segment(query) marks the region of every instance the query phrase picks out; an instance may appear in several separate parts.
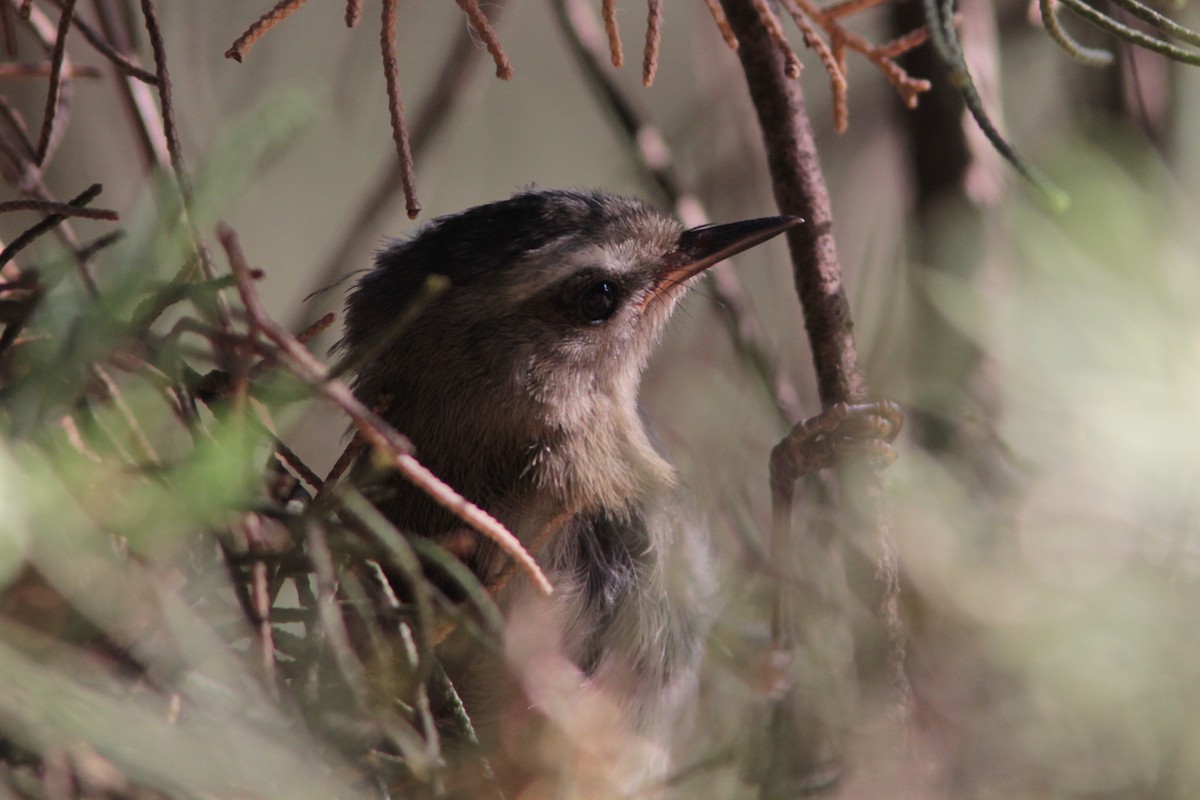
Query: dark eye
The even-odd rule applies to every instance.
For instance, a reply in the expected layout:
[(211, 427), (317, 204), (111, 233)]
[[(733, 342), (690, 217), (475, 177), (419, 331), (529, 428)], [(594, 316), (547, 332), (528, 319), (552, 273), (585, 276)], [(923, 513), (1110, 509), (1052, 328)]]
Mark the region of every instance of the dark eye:
[(618, 293), (615, 284), (610, 281), (603, 280), (591, 284), (585, 288), (578, 298), (578, 306), (580, 314), (586, 321), (596, 323), (608, 319), (613, 313), (617, 305)]

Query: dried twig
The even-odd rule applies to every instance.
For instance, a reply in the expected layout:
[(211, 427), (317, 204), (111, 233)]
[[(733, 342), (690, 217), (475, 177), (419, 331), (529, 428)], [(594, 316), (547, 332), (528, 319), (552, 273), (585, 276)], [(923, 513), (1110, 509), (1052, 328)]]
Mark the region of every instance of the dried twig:
[(467, 16), (470, 25), (483, 42), (485, 46), (495, 63), (497, 77), (506, 80), (513, 76), (514, 70), (511, 64), (486, 16), (481, 9), (477, 0), (456, 0), (459, 6)]
[(361, 22), (362, 14), (362, 4), (361, 0), (347, 0), (345, 16), (345, 23), (348, 28), (354, 28)]
[(802, 67), (797, 56), (786, 39), (780, 20), (765, 0), (753, 0), (753, 5), (758, 17), (759, 23), (769, 36), (773, 44), (784, 56), (784, 73), (790, 78), (795, 79), (799, 77)]
[[(860, 53), (879, 69), (898, 91), (906, 105), (914, 107), (919, 94), (929, 90), (931, 84), (926, 80), (914, 78), (895, 62), (896, 57), (923, 43), (927, 37), (923, 31), (917, 31), (882, 45), (873, 44), (865, 38), (848, 30), (841, 23), (842, 19), (874, 7), (885, 0), (848, 0), (823, 8), (811, 0), (779, 0), (801, 32), (805, 45), (816, 52), (830, 79), (835, 128), (840, 132), (846, 131), (848, 123), (848, 111), (846, 67), (846, 50)], [(785, 74), (792, 78), (798, 77), (801, 67), (798, 57), (788, 43), (779, 19), (766, 0), (754, 0), (753, 4), (760, 24), (783, 57)], [(727, 42), (736, 49), (737, 39), (715, 0), (708, 0), (716, 23)], [(819, 36), (817, 27), (825, 32), (828, 43)]]
[(50, 77), (42, 126), (37, 148), (36, 163), (42, 167), (48, 158), (54, 131), (56, 113), (59, 105), (66, 40), (70, 28), (76, 0), (65, 0), (62, 7), (57, 33), (52, 53)]
[(416, 196), (414, 170), (410, 141), (404, 117), (404, 107), (400, 92), (397, 64), (396, 43), (397, 8), (395, 0), (382, 0), (381, 45), (388, 98), (388, 106), (394, 140), (399, 158), (401, 183), (406, 201), (406, 211), (411, 220), (419, 214), (421, 207)]
[(643, 84), (647, 87), (652, 85), (657, 68), (661, 37), (661, 29), (663, 18), (663, 7), (662, 0), (647, 0), (648, 10), (648, 16), (643, 63)]
[(17, 55), (17, 46), (15, 24), (13, 17), (13, 8), (11, 4), (7, 2), (0, 2), (0, 30), (2, 30), (3, 41), (6, 55), (10, 59), (15, 59)]
[(336, 317), (335, 313), (330, 312), (325, 314), (320, 318), (309, 326), (297, 336), (297, 340), (302, 344), (306, 344), (327, 329), (335, 321)]
[(44, 213), (51, 213), (66, 217), (76, 217), (97, 220), (115, 221), (119, 219), (118, 213), (113, 210), (81, 207), (70, 203), (29, 199), (0, 202), (0, 213), (29, 210)]
[(724, 11), (721, 7), (719, 0), (705, 0), (707, 5), (715, 23), (725, 42), (731, 49), (737, 51), (739, 44), (737, 38), (730, 27)]
[(602, 15), (608, 40), (611, 63), (616, 69), (623, 66), (623, 53), (619, 33), (619, 29), (616, 17), (616, 0), (602, 0)]
[[(279, 0), (274, 7), (252, 23), (249, 27), (231, 46), (225, 53), (225, 57), (241, 62), (249, 48), (272, 28), (304, 4), (305, 0)], [(347, 21), (349, 25), (350, 10), (347, 9)]]
[[(427, 95), (427, 99), (415, 117), (411, 138), (412, 151), (418, 155), (438, 135), (458, 105), (468, 97), (471, 82), (478, 74), (481, 58), (479, 50), (475, 45), (470, 28), (463, 26), (437, 71), (438, 78)], [(367, 242), (374, 241), (380, 225), (392, 212), (397, 196), (403, 193), (404, 171), (397, 159), (389, 158), (379, 171), (378, 181), (363, 199), (351, 223), (345, 226), (344, 232), (323, 263), (314, 282), (314, 286), (327, 286), (337, 280), (355, 260), (357, 251)], [(495, 0), (487, 5), (485, 11), (494, 17), (503, 7), (504, 0)]]
[(232, 230), (222, 227), (217, 234), (228, 255), (242, 301), (248, 315), (255, 319), (263, 334), (279, 347), (281, 361), (299, 377), (320, 390), (323, 395), (341, 408), (368, 442), (374, 446), (402, 476), (424, 491), (429, 497), (470, 526), (494, 541), (525, 570), (539, 590), (549, 595), (553, 588), (536, 563), (513, 534), (487, 512), (467, 500), (437, 477), (413, 457), (411, 445), (389, 425), (364, 406), (343, 382), (327, 380), (326, 368), (286, 330), (269, 318), (253, 286), (253, 278)]
[[(77, 13), (71, 16), (72, 25), (77, 28), (85, 40), (98, 52), (106, 58), (124, 74), (150, 85), (157, 85), (157, 77), (139, 66), (132, 58), (120, 52), (97, 30), (83, 19)], [(53, 0), (62, 9), (66, 4), (67, 0)]]
[[(46, 217), (40, 222), (32, 226), (11, 242), (0, 253), (0, 268), (5, 265), (19, 252), (40, 236), (63, 222), (67, 218), (61, 214), (53, 213)], [(101, 184), (94, 184), (67, 203), (71, 206), (84, 206), (99, 195), (102, 189)]]
[[(843, 286), (833, 234), (831, 208), (799, 82), (785, 79), (786, 58), (763, 25), (758, 0), (723, 0), (723, 5), (741, 44), (738, 52), (763, 133), (776, 202), (782, 213), (804, 217), (810, 224), (790, 229), (787, 234), (793, 260), (795, 284), (803, 307), (822, 406), (828, 410), (839, 404), (861, 404), (868, 400), (867, 386), (859, 368), (848, 301)], [(904, 648), (897, 605), (898, 567), (883, 506), (880, 477), (874, 469), (856, 470), (848, 467), (837, 472), (843, 512), (850, 517), (848, 530), (873, 555), (875, 571), (869, 587), (854, 587), (868, 597), (891, 643), (893, 659), (885, 669), (894, 691), (893, 711), (903, 717), (912, 704), (903, 664)], [(779, 496), (773, 508), (772, 547), (786, 554), (790, 546), (790, 512), (785, 496)], [(779, 581), (776, 590), (780, 607), (790, 608), (790, 581)], [(788, 637), (781, 623), (775, 642), (785, 649)], [(774, 715), (777, 722), (789, 718), (784, 713)]]

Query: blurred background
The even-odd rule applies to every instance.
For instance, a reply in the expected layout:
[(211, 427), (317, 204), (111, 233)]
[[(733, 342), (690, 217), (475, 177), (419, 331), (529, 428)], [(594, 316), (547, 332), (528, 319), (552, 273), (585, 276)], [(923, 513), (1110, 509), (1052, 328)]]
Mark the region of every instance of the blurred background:
[[(1025, 2), (963, 0), (960, 31), (980, 91), (1015, 146), (1072, 197), (1070, 209), (1056, 213), (983, 142), (927, 48), (901, 61), (935, 87), (909, 112), (874, 66), (849, 54), (849, 132), (833, 132), (827, 76), (789, 25), (833, 203), (837, 241), (854, 315), (859, 352), (874, 392), (904, 405), (909, 421), (888, 476), (891, 529), (899, 553), (912, 701), (904, 737), (877, 716), (844, 712), (860, 692), (844, 627), (868, 612), (848, 586), (842, 557), (820, 537), (805, 540), (797, 569), (814, 592), (800, 617), (816, 642), (803, 667), (819, 724), (857, 728), (842, 792), (855, 797), (892, 796), (897, 785), (928, 797), (1195, 797), (1200, 788), (1200, 571), (1200, 333), (1200, 71), (1120, 44), (1115, 65), (1097, 70), (1077, 65), (1046, 36)], [(601, 187), (672, 206), (647, 177), (636, 152), (585, 80), (550, 4), (523, 0), (488, 7), (516, 75), (501, 82), (478, 44), (444, 122), (415, 152), (421, 217), (413, 222), (396, 195), (349, 245), (344, 243), (378, 181), (394, 167), (374, 5), (358, 29), (345, 29), (342, 3), (310, 2), (259, 41), (239, 65), (222, 54), (268, 4), (208, 0), (160, 8), (184, 153), (194, 173), (218, 175), (220, 201), (203, 221), (224, 220), (238, 232), (271, 314), (297, 331), (341, 303), (345, 277), (368, 267), (375, 249), (433, 218), (528, 187)], [(706, 746), (719, 753), (753, 742), (761, 697), (744, 659), (765, 631), (763, 543), (768, 515), (767, 454), (788, 429), (760, 381), (732, 347), (708, 285), (700, 285), (680, 310), (646, 377), (642, 399), (711, 526), (726, 582), (712, 654)], [(623, 2), (618, 13), (629, 64), (611, 75), (660, 132), (681, 179), (716, 222), (774, 213), (760, 136), (738, 61), (700, 3), (667, 6), (658, 77), (646, 90), (638, 68), (646, 10)], [(46, 182), (62, 198), (102, 182), (102, 204), (138, 219), (156, 198), (126, 125), (110, 121), (119, 104), (105, 62), (75, 40), (68, 51), (80, 63), (104, 66), (105, 78), (74, 80), (70, 124)], [(733, 269), (781, 381), (795, 393), (793, 421), (820, 411), (785, 245), (775, 241), (738, 257)], [(400, 4), (399, 69), (410, 126), (438, 99), (437, 80), (467, 25), (457, 6), (426, 1)], [(346, 422), (312, 400), (280, 413), (281, 436), (322, 475), (345, 445)], [(876, 42), (919, 25), (919, 4), (898, 0), (858, 16), (853, 27)], [(698, 796), (736, 796), (753, 783), (742, 770), (701, 770), (678, 784)], [(4, 92), (28, 120), (40, 120), (44, 83), (10, 81)], [(0, 232), (9, 242), (25, 223), (5, 217)], [(12, 503), (36, 503), (14, 476)], [(320, 355), (339, 337), (336, 325), (313, 346)], [(1195, 28), (1195, 7), (1170, 10)], [(1066, 20), (1089, 44), (1109, 43)]]

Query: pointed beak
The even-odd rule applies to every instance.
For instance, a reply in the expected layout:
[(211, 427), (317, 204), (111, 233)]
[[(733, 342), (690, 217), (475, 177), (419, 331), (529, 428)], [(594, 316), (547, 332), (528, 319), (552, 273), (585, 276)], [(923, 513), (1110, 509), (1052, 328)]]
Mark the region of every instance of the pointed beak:
[(802, 218), (793, 216), (775, 216), (718, 225), (703, 225), (683, 232), (675, 249), (668, 253), (663, 261), (663, 266), (650, 298), (658, 296), (672, 287), (679, 286), (706, 269), (734, 255), (766, 241), (803, 222)]

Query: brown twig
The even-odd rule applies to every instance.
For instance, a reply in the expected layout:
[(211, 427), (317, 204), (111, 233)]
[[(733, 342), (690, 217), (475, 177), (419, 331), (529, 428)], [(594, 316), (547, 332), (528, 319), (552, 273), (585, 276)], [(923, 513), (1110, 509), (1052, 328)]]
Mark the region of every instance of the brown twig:
[(805, 45), (816, 52), (830, 80), (833, 109), (834, 127), (837, 132), (842, 133), (848, 128), (848, 113), (847, 84), (842, 61), (819, 36), (811, 23), (795, 0), (780, 0), (801, 32)]
[[(72, 23), (80, 32), (83, 37), (93, 48), (107, 59), (124, 74), (150, 85), (157, 85), (157, 77), (139, 66), (134, 60), (118, 51), (101, 33), (84, 20), (77, 13), (72, 16)], [(65, 5), (66, 0), (53, 0), (61, 8)]]
[(2, 31), (5, 53), (9, 59), (15, 59), (17, 55), (17, 45), (15, 23), (13, 16), (13, 8), (11, 4), (7, 2), (0, 2), (0, 28)]
[(404, 108), (399, 86), (396, 47), (397, 5), (395, 0), (382, 0), (381, 46), (388, 98), (388, 105), (394, 141), (399, 158), (400, 176), (406, 202), (406, 211), (410, 219), (415, 219), (421, 208), (416, 196), (414, 170), (409, 136), (404, 118)]
[(328, 312), (297, 335), (297, 340), (302, 344), (306, 344), (323, 332), (335, 321), (337, 315), (332, 312)]
[[(894, 86), (908, 107), (915, 107), (919, 94), (929, 90), (931, 84), (926, 80), (914, 78), (895, 62), (895, 58), (926, 41), (925, 31), (921, 29), (882, 45), (875, 45), (862, 36), (847, 30), (841, 23), (842, 19), (874, 7), (885, 0), (846, 0), (824, 9), (810, 0), (779, 0), (801, 32), (806, 46), (817, 53), (830, 79), (835, 128), (843, 133), (848, 126), (848, 111), (846, 69), (846, 49), (858, 52), (875, 65)], [(784, 53), (786, 74), (794, 78), (795, 55), (787, 44), (777, 20), (764, 0), (755, 0), (755, 7), (774, 44)], [(817, 34), (816, 27), (820, 27), (828, 38), (828, 44)]]
[(45, 147), (45, 152), (40, 161), (36, 158), (30, 165), (26, 183), (22, 186), (22, 190), (32, 193), (39, 191), (43, 192), (43, 199), (50, 199), (41, 185), (41, 163), (50, 159), (53, 152), (66, 129), (70, 94), (70, 82), (60, 79), (64, 69), (68, 75), (73, 71), (69, 59), (65, 54), (65, 50), (60, 52), (61, 26), (56, 24), (39, 8), (31, 8), (27, 21), (29, 30), (35, 35), (46, 52), (53, 60), (60, 60), (59, 70), (60, 74), (59, 82), (52, 94), (54, 102), (53, 111), (43, 117), (43, 127), (45, 127), (46, 119), (50, 119), (51, 133)]
[[(0, 253), (0, 267), (4, 266), (21, 250), (41, 235), (62, 223), (67, 218), (61, 214), (53, 213), (25, 231), (5, 247)], [(98, 184), (94, 184), (67, 203), (71, 206), (84, 206), (100, 194), (102, 187)]]
[(511, 64), (486, 16), (481, 9), (477, 0), (456, 0), (459, 6), (467, 16), (470, 25), (483, 42), (485, 46), (495, 63), (497, 77), (506, 80), (513, 76), (514, 70)]
[(737, 38), (730, 27), (724, 11), (721, 7), (719, 0), (705, 0), (707, 5), (715, 23), (725, 42), (732, 50), (736, 51), (739, 46)]
[[(304, 4), (305, 0), (279, 0), (274, 7), (252, 23), (249, 27), (231, 46), (225, 53), (225, 57), (241, 62), (249, 48), (272, 28)], [(348, 8), (347, 13), (347, 20), (349, 25), (350, 13)]]
[(42, 213), (51, 213), (66, 217), (74, 217), (98, 220), (118, 221), (119, 217), (118, 212), (108, 209), (86, 208), (67, 203), (31, 199), (0, 202), (0, 214), (12, 211), (36, 211)]
[(620, 39), (618, 23), (616, 17), (616, 0), (602, 0), (602, 15), (608, 41), (610, 57), (613, 67), (620, 68), (623, 64), (623, 53)]
[[(786, 59), (770, 32), (763, 27), (759, 0), (722, 0), (731, 25), (742, 45), (738, 52), (763, 134), (775, 198), (781, 213), (802, 216), (810, 223), (787, 231), (796, 287), (804, 313), (822, 405), (826, 410), (840, 403), (858, 404), (867, 401), (867, 386), (858, 365), (849, 305), (844, 289), (833, 235), (831, 207), (799, 83), (785, 78)], [(902, 656), (888, 666), (897, 693), (896, 704), (905, 710), (910, 702), (902, 661), (903, 645), (896, 601), (898, 570), (881, 497), (880, 476), (872, 469), (861, 475), (854, 471), (839, 471), (844, 510), (853, 516), (853, 526), (876, 555), (872, 605), (890, 637), (893, 652)], [(772, 545), (781, 552), (778, 564), (790, 564), (790, 496), (773, 491)], [(782, 581), (777, 590), (786, 605), (789, 582)]]
[[(32, 166), (36, 155), (35, 145), (29, 136), (27, 127), (19, 111), (5, 98), (0, 95), (0, 120), (7, 129), (12, 138), (17, 144), (21, 151), (17, 161), (26, 162)], [(19, 164), (13, 164), (14, 172), (12, 183), (20, 189), (24, 181), (16, 174), (22, 171)]]
[(277, 457), (293, 471), (303, 481), (316, 493), (323, 488), (323, 483), (320, 477), (289, 447), (272, 432), (272, 446)]
[(348, 28), (353, 28), (360, 24), (362, 16), (362, 4), (361, 0), (347, 0), (345, 16), (345, 23)]
[[(765, 0), (753, 0), (753, 6), (762, 29), (767, 33), (773, 45), (783, 54), (784, 60), (783, 70), (787, 77), (794, 79), (798, 78), (802, 67), (796, 54), (787, 41), (780, 20)], [(738, 36), (735, 26), (731, 26), (731, 30)], [(739, 43), (742, 39), (738, 35)]]
[(663, 7), (662, 0), (647, 0), (648, 14), (643, 63), (643, 85), (647, 87), (652, 85), (657, 68), (661, 39), (661, 28), (663, 20)]
[(121, 239), (124, 235), (123, 231), (119, 230), (115, 230), (99, 236), (93, 240), (81, 246), (78, 251), (81, 258), (86, 261), (91, 259), (98, 252), (110, 246)]
[(401, 475), (423, 491), (438, 504), (499, 545), (502, 550), (515, 560), (544, 594), (552, 593), (552, 587), (536, 563), (514, 535), (492, 516), (463, 497), (433, 474), (413, 456), (411, 444), (377, 415), (365, 407), (342, 381), (328, 381), (326, 368), (285, 329), (268, 316), (254, 287), (252, 275), (232, 230), (222, 226), (217, 234), (228, 256), (247, 315), (256, 319), (259, 330), (279, 348), (281, 361), (295, 374), (316, 388), (349, 416), (357, 429)]
[(76, 0), (65, 0), (62, 6), (58, 28), (52, 53), (50, 77), (42, 126), (37, 148), (36, 164), (40, 167), (44, 165), (48, 157), (54, 131), (55, 120), (60, 100), (60, 89), (62, 85), (62, 74), (67, 36), (70, 28)]
[[(437, 72), (438, 77), (416, 117), (411, 136), (412, 151), (418, 155), (437, 137), (458, 104), (468, 97), (471, 80), (476, 77), (482, 60), (468, 27), (463, 26), (452, 45), (446, 51), (444, 59)], [(356, 259), (356, 254), (365, 243), (373, 242), (378, 235), (378, 228), (391, 213), (397, 196), (403, 193), (404, 170), (397, 159), (389, 157), (378, 171), (380, 178), (363, 199), (351, 223), (345, 226), (343, 234), (318, 271), (314, 285), (324, 287), (336, 281)], [(504, 0), (493, 0), (485, 10), (494, 17), (503, 7)]]

